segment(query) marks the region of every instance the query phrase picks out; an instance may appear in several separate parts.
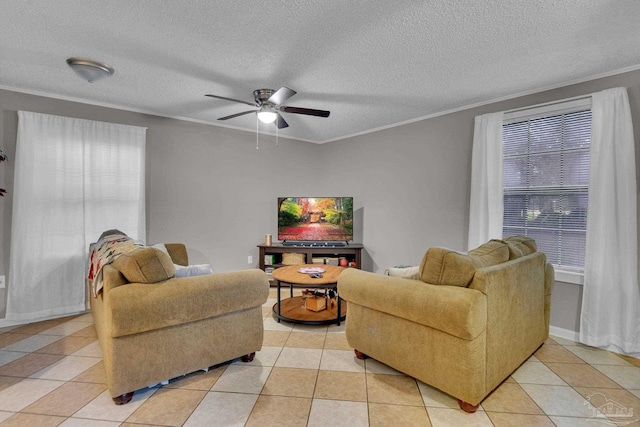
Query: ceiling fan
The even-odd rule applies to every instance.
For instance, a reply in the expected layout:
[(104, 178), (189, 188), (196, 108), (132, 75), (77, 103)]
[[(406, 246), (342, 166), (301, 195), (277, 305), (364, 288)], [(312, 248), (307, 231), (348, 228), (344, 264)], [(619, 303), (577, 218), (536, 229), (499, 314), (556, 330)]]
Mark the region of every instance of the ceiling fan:
[(259, 108), (256, 110), (249, 110), (219, 118), (218, 120), (226, 120), (255, 112), (260, 120), (265, 123), (275, 123), (278, 129), (285, 128), (289, 126), (280, 113), (282, 112), (315, 116), (322, 117), (329, 117), (330, 111), (287, 106), (280, 105), (298, 92), (286, 87), (282, 87), (276, 91), (272, 89), (258, 89), (253, 92), (255, 101), (251, 102), (210, 94), (206, 94), (205, 96), (236, 102)]

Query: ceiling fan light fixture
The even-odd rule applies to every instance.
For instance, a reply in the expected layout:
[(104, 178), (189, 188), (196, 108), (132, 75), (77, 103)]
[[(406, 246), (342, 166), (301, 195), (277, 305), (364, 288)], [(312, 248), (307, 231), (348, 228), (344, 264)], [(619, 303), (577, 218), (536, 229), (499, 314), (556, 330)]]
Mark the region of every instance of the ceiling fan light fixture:
[(265, 105), (261, 107), (257, 114), (259, 120), (264, 123), (273, 123), (277, 118), (277, 113), (273, 111), (270, 107)]
[(110, 76), (115, 72), (113, 68), (103, 63), (81, 58), (68, 58), (66, 61), (70, 68), (81, 78), (91, 83)]

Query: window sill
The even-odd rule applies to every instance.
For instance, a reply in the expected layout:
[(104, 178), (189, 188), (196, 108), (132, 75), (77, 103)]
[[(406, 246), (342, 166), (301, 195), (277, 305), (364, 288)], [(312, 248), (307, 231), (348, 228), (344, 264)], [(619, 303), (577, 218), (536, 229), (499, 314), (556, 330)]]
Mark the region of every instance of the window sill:
[(555, 273), (555, 280), (559, 282), (571, 283), (572, 284), (583, 285), (584, 281), (584, 272), (581, 270), (573, 270), (561, 267), (554, 265)]

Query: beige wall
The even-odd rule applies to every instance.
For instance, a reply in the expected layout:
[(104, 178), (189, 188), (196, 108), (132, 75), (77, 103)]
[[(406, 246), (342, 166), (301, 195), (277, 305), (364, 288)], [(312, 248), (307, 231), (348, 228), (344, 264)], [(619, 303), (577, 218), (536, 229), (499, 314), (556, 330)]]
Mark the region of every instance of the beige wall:
[[(256, 245), (262, 242), (265, 233), (276, 234), (276, 198), (284, 195), (353, 196), (356, 222), (355, 240), (365, 244), (364, 269), (379, 272), (396, 264), (417, 264), (428, 247), (436, 245), (465, 250), (468, 222), (469, 188), (473, 119), (475, 115), (566, 98), (618, 86), (628, 86), (634, 118), (640, 123), (640, 70), (466, 110), (331, 143), (319, 145), (281, 138), (277, 147), (272, 136), (260, 136), (260, 149), (256, 150), (255, 133), (247, 132), (0, 90), (0, 146), (11, 160), (0, 165), (0, 187), (8, 189), (9, 195), (0, 201), (0, 237), (0, 274), (8, 274), (14, 153), (18, 109), (148, 127), (147, 140), (147, 235), (149, 243), (179, 241), (188, 244), (192, 262), (211, 262), (216, 272), (247, 268), (247, 257), (251, 254), (256, 267), (258, 253)], [(551, 324), (564, 329), (577, 330), (581, 286), (558, 283), (554, 292)], [(4, 295), (0, 290), (0, 316), (4, 311)], [(640, 124), (636, 128), (636, 146), (640, 130)]]

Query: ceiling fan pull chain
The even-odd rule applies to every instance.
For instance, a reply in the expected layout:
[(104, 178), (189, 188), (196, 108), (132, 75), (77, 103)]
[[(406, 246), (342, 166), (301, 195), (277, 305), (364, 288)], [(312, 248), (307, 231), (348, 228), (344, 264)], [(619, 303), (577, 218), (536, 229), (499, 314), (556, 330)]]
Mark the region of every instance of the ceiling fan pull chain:
[(257, 115), (256, 116), (256, 150), (259, 150), (259, 121)]
[(276, 147), (278, 147), (279, 143), (279, 129), (276, 125)]

